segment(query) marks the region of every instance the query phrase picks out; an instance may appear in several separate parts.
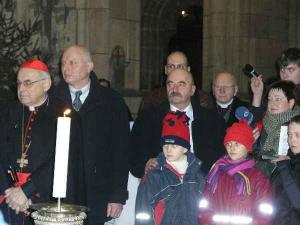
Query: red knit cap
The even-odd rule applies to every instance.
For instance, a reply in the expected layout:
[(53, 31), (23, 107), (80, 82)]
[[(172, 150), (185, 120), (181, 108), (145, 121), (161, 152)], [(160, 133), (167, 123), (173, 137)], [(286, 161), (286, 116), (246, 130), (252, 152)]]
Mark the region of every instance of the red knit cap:
[(231, 141), (234, 141), (244, 145), (247, 149), (248, 151), (252, 152), (253, 145), (254, 141), (253, 130), (248, 124), (245, 120), (241, 120), (238, 122), (234, 123), (231, 127), (227, 128), (226, 133), (224, 140), (224, 145), (225, 147), (227, 143)]
[(41, 61), (37, 59), (29, 59), (31, 60), (25, 61), (22, 65), (21, 63), (20, 69), (24, 68), (28, 68), (42, 71), (47, 72), (49, 72), (47, 65)]
[(161, 136), (161, 146), (169, 144), (179, 145), (185, 148), (190, 149), (190, 139), (189, 128), (188, 123), (189, 119), (185, 113), (186, 112), (175, 111), (177, 112), (171, 111), (164, 117), (163, 122), (163, 124)]

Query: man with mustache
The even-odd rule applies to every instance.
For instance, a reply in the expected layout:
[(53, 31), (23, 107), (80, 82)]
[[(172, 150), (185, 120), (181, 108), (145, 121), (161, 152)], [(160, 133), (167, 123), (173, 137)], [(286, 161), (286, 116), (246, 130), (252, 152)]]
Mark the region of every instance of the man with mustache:
[(191, 150), (203, 163), (202, 167), (204, 172), (207, 173), (217, 158), (224, 154), (223, 140), (225, 129), (225, 124), (222, 118), (216, 113), (202, 107), (195, 102), (191, 102), (191, 98), (194, 94), (196, 89), (192, 75), (189, 71), (179, 68), (177, 68), (168, 75), (166, 83), (166, 88), (168, 99), (159, 105), (146, 110), (139, 115), (136, 120), (131, 133), (129, 162), (130, 164), (130, 170), (133, 175), (137, 177), (143, 177), (146, 172), (157, 165), (156, 157), (161, 151), (160, 138), (162, 127), (162, 120), (169, 111), (184, 111), (190, 120), (189, 125)]
[[(191, 72), (191, 68), (189, 65), (188, 59), (187, 57), (183, 52), (179, 51), (172, 51), (168, 56), (166, 60), (166, 63), (164, 67), (164, 79), (165, 81), (167, 77), (173, 70), (178, 69), (182, 69)], [(165, 90), (165, 85), (162, 86), (154, 89), (145, 95), (144, 95), (139, 108), (139, 114), (144, 110), (148, 109), (149, 108), (157, 106), (167, 99), (167, 96)], [(210, 109), (214, 109), (214, 107), (212, 99), (210, 95), (204, 91), (200, 89), (196, 89), (195, 93), (192, 98), (192, 101), (199, 103), (202, 107)]]

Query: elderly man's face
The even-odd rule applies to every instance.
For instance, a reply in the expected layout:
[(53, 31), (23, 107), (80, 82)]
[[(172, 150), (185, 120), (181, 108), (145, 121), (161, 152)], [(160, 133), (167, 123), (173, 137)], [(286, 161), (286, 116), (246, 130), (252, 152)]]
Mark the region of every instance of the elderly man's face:
[(62, 59), (62, 71), (64, 79), (66, 82), (75, 88), (79, 89), (86, 85), (88, 82), (89, 78), (89, 74), (91, 71), (93, 67), (93, 63), (88, 61), (84, 52), (81, 48), (77, 47), (69, 47), (64, 53)]
[(47, 95), (47, 91), (48, 91), (51, 85), (51, 81), (50, 78), (42, 78), (39, 71), (32, 69), (27, 68), (23, 68), (19, 70), (17, 80), (18, 87), (17, 92), (19, 101), (23, 104), (29, 107), (35, 107), (40, 105), (44, 102)]
[(219, 73), (213, 83), (213, 94), (218, 102), (224, 104), (229, 103), (237, 93), (237, 88), (234, 82), (233, 76), (227, 73)]
[(174, 106), (179, 109), (183, 109), (187, 107), (189, 105), (191, 96), (194, 94), (196, 88), (193, 82), (193, 79), (190, 73), (184, 70), (180, 69), (176, 69), (169, 74), (167, 80), (167, 93), (169, 102)]

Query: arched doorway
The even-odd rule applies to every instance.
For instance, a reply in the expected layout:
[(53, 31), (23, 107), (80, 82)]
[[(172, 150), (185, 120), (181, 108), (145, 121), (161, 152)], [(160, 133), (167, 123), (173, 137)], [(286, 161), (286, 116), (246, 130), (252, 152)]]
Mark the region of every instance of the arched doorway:
[(166, 56), (173, 50), (180, 50), (185, 52), (189, 59), (192, 69), (193, 74), (197, 84), (201, 86), (202, 56), (202, 0), (147, 0), (142, 0), (142, 7), (141, 30), (141, 81), (140, 86), (141, 90), (149, 90), (156, 86), (161, 85), (163, 80), (163, 67)]

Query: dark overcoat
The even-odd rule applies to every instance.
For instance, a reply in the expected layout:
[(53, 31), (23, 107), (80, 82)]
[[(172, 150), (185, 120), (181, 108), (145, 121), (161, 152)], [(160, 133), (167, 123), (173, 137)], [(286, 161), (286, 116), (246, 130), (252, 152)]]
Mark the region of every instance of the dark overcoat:
[[(89, 93), (82, 106), (79, 111), (81, 121), (84, 147), (82, 149), (84, 156), (87, 206), (91, 209), (88, 215), (89, 224), (94, 225), (102, 224), (110, 218), (106, 218), (107, 203), (120, 203), (124, 204), (128, 196), (127, 190), (128, 170), (128, 153), (129, 127), (128, 116), (125, 102), (119, 94), (112, 89), (100, 86), (94, 73), (90, 75), (91, 81)], [(60, 98), (71, 106), (71, 95), (67, 84), (62, 80), (59, 85), (52, 90), (51, 94)]]
[[(225, 124), (226, 122), (226, 127), (230, 127), (234, 122), (238, 122), (238, 120), (235, 116), (235, 112), (237, 108), (241, 106), (248, 107), (249, 105), (249, 103), (241, 100), (237, 97), (235, 96), (233, 99), (233, 101), (229, 107), (231, 107), (228, 110), (228, 114), (229, 114), (227, 119), (226, 121), (224, 117)], [(218, 112), (223, 118), (223, 115), (219, 112), (215, 97), (214, 99), (213, 97), (214, 107), (215, 111)]]
[[(52, 198), (53, 176), (56, 136), (57, 118), (62, 115), (67, 106), (63, 102), (56, 98), (51, 97), (43, 105), (38, 108), (38, 112), (34, 119), (32, 126), (31, 139), (31, 143), (28, 152), (28, 166), (23, 168), (23, 172), (27, 173), (31, 173), (30, 180), (21, 186), (22, 189), (26, 196), (31, 199), (33, 203), (46, 203), (55, 200)], [(0, 196), (8, 187), (12, 186), (11, 180), (7, 174), (10, 165), (17, 173), (21, 169), (16, 160), (20, 158), (22, 150), (22, 129), (26, 126), (29, 113), (28, 107), (23, 106), (20, 102), (12, 102), (5, 110), (1, 112), (0, 119), (0, 175), (1, 179), (0, 186)], [(84, 190), (81, 172), (83, 165), (80, 161), (80, 148), (81, 144), (79, 122), (76, 116), (76, 112), (72, 112), (71, 132), (69, 152), (68, 177), (67, 195), (65, 200), (67, 203), (80, 204), (84, 201), (83, 196), (77, 194)], [(3, 202), (1, 206), (7, 221), (11, 224), (17, 225), (22, 224), (23, 216), (17, 215)], [(31, 224), (30, 219), (26, 218), (24, 224)]]
[[(156, 158), (162, 150), (160, 143), (162, 126), (162, 121), (165, 116), (170, 110), (170, 106), (168, 100), (156, 107), (154, 107), (144, 111), (137, 118), (132, 129), (129, 148), (130, 156), (129, 160), (130, 164), (130, 170), (133, 175), (140, 178), (143, 177), (146, 163), (150, 158)], [(225, 125), (224, 121), (217, 113), (201, 107), (196, 101), (192, 101), (194, 121), (192, 123), (192, 129), (193, 147), (195, 156), (203, 162), (202, 167), (203, 170), (206, 174), (215, 161), (225, 153), (223, 144), (223, 140), (225, 132)]]
[(300, 222), (300, 155), (299, 153), (295, 155), (294, 154), (290, 154), (291, 160), (284, 160), (277, 162), (277, 167), (273, 173), (271, 178), (273, 191), (275, 211), (274, 215), (273, 225), (283, 225), (287, 224), (292, 225), (298, 225)]

